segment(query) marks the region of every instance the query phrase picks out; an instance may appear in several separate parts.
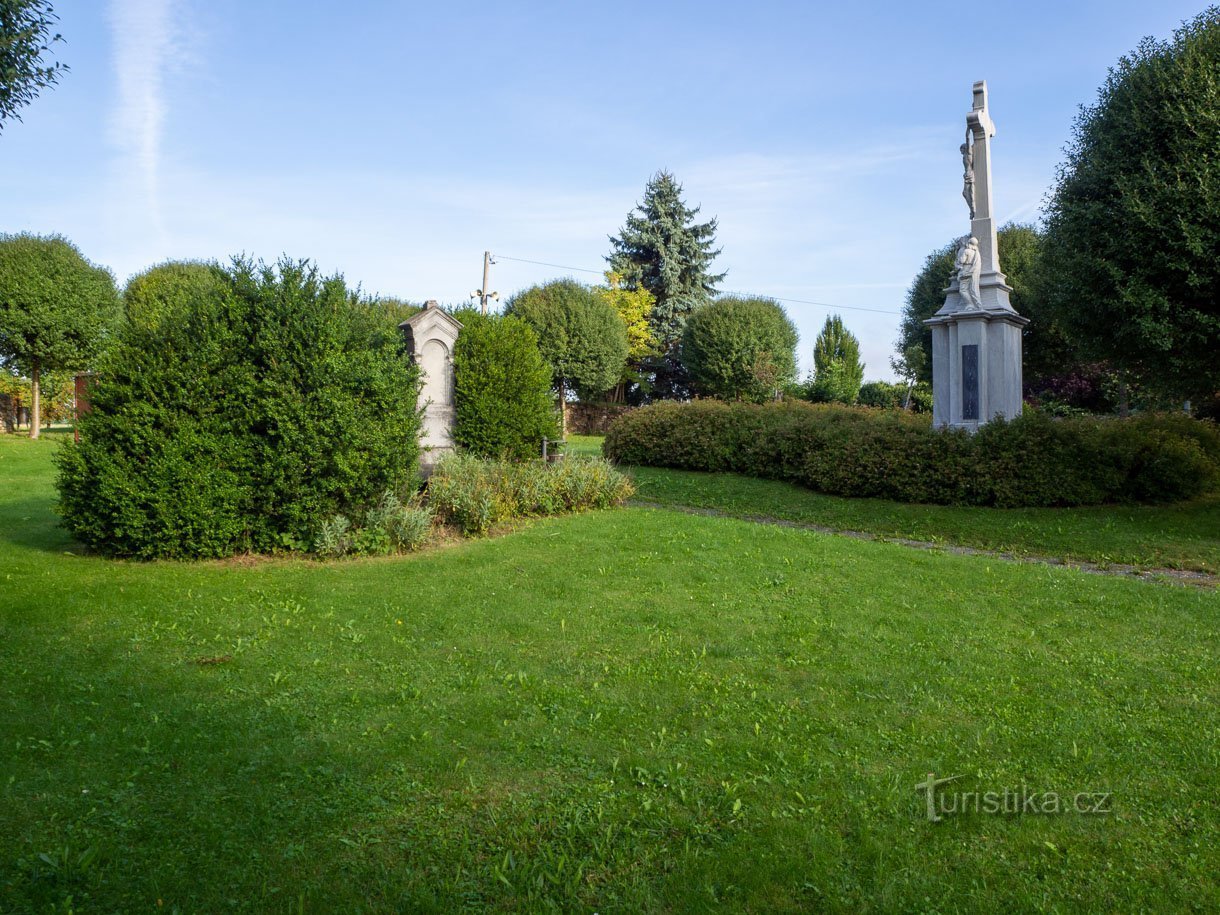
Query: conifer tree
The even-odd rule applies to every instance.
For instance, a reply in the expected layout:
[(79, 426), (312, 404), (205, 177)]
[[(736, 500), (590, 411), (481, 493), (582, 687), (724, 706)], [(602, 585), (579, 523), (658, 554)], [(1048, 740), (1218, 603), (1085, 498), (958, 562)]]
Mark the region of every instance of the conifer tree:
[(678, 350), (687, 316), (710, 301), (725, 273), (713, 274), (709, 268), (721, 249), (713, 247), (717, 222), (714, 218), (702, 223), (694, 221), (701, 208), (688, 208), (682, 198), (682, 187), (671, 173), (663, 170), (654, 175), (646, 187), (643, 200), (629, 216), (618, 237), (611, 237), (612, 252), (607, 259), (612, 270), (621, 276), (628, 289), (644, 288), (656, 298), (649, 320), (660, 353), (645, 366), (654, 375), (653, 397), (682, 397), (688, 393), (684, 371), (678, 358)]
[(860, 359), (858, 339), (847, 330), (838, 314), (828, 318), (814, 344), (814, 376), (811, 392), (813, 400), (823, 402), (837, 402), (850, 404), (856, 402), (863, 380), (864, 366)]

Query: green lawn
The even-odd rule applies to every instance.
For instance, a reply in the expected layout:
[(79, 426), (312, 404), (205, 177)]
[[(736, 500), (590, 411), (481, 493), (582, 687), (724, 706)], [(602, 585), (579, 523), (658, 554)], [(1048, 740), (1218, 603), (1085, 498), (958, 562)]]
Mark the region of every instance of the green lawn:
[[(823, 495), (795, 485), (731, 474), (716, 474), (643, 467), (629, 468), (638, 486), (637, 500), (665, 505), (709, 509), (740, 517), (761, 515), (840, 530), (861, 531), (882, 537), (936, 542), (1029, 555), (1040, 555), (1103, 564), (1128, 564), (1143, 568), (1163, 568), (1220, 573), (1220, 493), (1213, 493), (1190, 503), (1164, 506), (1126, 505), (1063, 509), (997, 509), (907, 504), (875, 499), (854, 499)], [(570, 450), (599, 454), (601, 437), (570, 437)]]
[[(535, 522), (515, 533), (398, 559), (131, 564), (80, 556), (52, 517), (51, 443), (0, 438), (0, 911), (601, 911), (1052, 911), (1215, 910), (1220, 904), (1220, 597), (1214, 592), (908, 548), (733, 520), (638, 507)], [(963, 777), (943, 791), (1111, 792), (1111, 814), (957, 814), (931, 824), (915, 785), (929, 774)]]

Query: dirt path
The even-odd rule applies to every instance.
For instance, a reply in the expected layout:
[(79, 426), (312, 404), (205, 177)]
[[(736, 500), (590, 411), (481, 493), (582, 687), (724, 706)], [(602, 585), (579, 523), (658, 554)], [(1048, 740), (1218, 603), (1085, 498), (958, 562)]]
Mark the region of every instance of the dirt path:
[(881, 535), (863, 531), (836, 528), (807, 522), (796, 521), (755, 514), (738, 514), (714, 509), (661, 503), (644, 500), (632, 500), (627, 504), (637, 507), (673, 511), (700, 516), (728, 518), (762, 524), (798, 529), (868, 541), (892, 543), (918, 549), (939, 551), (958, 555), (981, 556), (1016, 562), (1068, 568), (1093, 574), (1195, 586), (1206, 589), (1220, 588), (1220, 576), (1212, 573), (1164, 568), (1152, 568), (1112, 563), (1102, 564), (1050, 556), (1017, 553)]

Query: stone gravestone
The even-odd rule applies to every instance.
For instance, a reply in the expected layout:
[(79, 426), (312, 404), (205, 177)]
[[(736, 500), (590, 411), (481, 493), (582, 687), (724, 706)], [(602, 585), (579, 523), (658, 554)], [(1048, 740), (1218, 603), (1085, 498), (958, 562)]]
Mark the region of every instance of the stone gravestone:
[(961, 427), (972, 431), (995, 417), (1016, 418), (1022, 411), (1022, 329), (1029, 321), (1014, 310), (1009, 299), (1011, 291), (999, 266), (996, 228), (992, 212), (991, 139), (996, 133), (989, 114), (986, 82), (981, 80), (973, 85), (973, 106), (966, 119), (966, 142), (960, 146), (964, 171), (963, 195), (970, 213), (971, 232), (959, 240), (954, 274), (941, 309), (924, 323), (932, 329), (933, 423), (935, 427)]
[(462, 326), (459, 322), (440, 308), (435, 301), (428, 301), (421, 312), (400, 325), (405, 334), (413, 358), (421, 370), (422, 389), (420, 393), (420, 402), (423, 406), (421, 438), (421, 465), (426, 472), (445, 454), (453, 450), (454, 399), (453, 348)]

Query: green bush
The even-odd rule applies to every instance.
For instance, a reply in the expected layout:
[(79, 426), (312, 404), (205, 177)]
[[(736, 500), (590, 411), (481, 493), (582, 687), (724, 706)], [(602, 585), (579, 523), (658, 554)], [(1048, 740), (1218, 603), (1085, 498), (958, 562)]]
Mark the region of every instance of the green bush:
[(623, 376), (629, 349), (625, 324), (613, 306), (588, 287), (570, 279), (560, 279), (524, 290), (513, 296), (506, 304), (506, 314), (519, 318), (534, 328), (542, 357), (552, 370), (554, 386), (564, 400), (568, 392), (573, 390), (583, 401), (597, 397), (614, 387)]
[(767, 401), (795, 381), (797, 369), (795, 352), (798, 341), (796, 328), (779, 303), (771, 299), (725, 296), (696, 311), (688, 318), (682, 339), (681, 357), (690, 374), (692, 385), (699, 394), (728, 400)]
[(739, 473), (794, 482), (833, 495), (886, 498), (906, 502), (1009, 507), (1100, 504), (1105, 502), (1170, 501), (1194, 497), (1215, 482), (1220, 462), (1220, 433), (1215, 425), (1180, 414), (1146, 414), (1131, 420), (1089, 418), (1053, 419), (1032, 411), (1011, 422), (993, 421), (972, 435), (960, 430), (933, 430), (928, 416), (903, 412), (798, 403), (755, 405), (702, 401), (685, 404), (656, 404), (623, 415), (611, 427), (603, 445), (606, 456), (620, 463)]
[[(877, 381), (864, 384), (860, 389), (857, 399), (857, 405), (888, 409), (906, 409), (908, 384)], [(931, 412), (932, 406), (931, 385), (920, 383), (911, 388), (909, 409), (915, 412)]]
[(317, 519), (355, 512), (388, 489), (396, 491), (415, 482), (419, 421), (416, 411), (417, 374), (394, 323), (347, 291), (341, 278), (323, 279), (309, 264), (284, 261), (274, 268), (238, 260), (228, 269), (214, 268), (216, 283), (201, 283), (197, 272), (164, 271), (152, 289), (161, 301), (143, 303), (145, 313), (157, 319), (127, 323), (101, 364), (91, 395), (92, 410), (79, 420), (80, 443), (67, 445), (58, 455), (60, 508), (69, 529), (86, 544), (107, 554), (144, 558), (195, 558), (296, 548), (312, 541)]
[(454, 346), (455, 408), (454, 439), (458, 446), (476, 456), (492, 458), (522, 459), (540, 456), (542, 438), (558, 438), (560, 434), (551, 388), (551, 372), (539, 353), (537, 336), (531, 327), (517, 317), (484, 316), (473, 310), (466, 310), (456, 315), (464, 326)]
[(444, 458), (428, 481), (428, 502), (439, 518), (458, 527), (464, 534), (483, 534), (497, 523), (518, 517), (546, 515), (617, 505), (628, 499), (635, 489), (629, 479), (600, 458), (574, 457), (556, 463), (495, 461), (455, 453)]
[(321, 556), (362, 555), (382, 555), (419, 549), (427, 542), (432, 526), (432, 510), (414, 498), (403, 504), (392, 491), (387, 490), (378, 502), (365, 512), (362, 523), (355, 528), (347, 516), (339, 514), (328, 518), (320, 525), (313, 538), (313, 551)]

